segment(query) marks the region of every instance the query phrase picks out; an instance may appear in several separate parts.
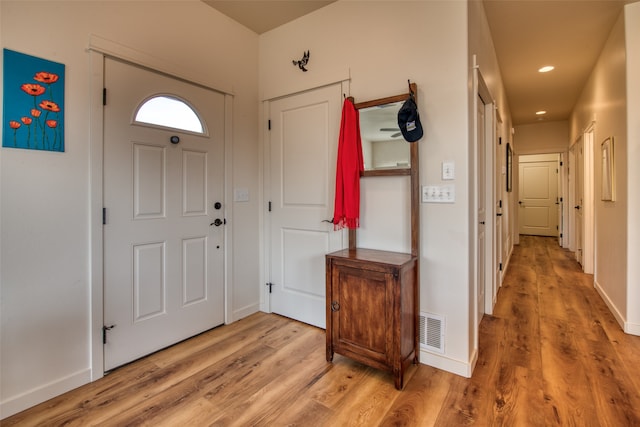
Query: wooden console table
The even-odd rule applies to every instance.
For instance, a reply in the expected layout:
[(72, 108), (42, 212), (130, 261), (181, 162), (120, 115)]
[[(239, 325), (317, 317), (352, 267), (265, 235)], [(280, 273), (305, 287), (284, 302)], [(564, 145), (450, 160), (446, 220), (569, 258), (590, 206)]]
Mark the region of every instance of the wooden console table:
[(417, 257), (407, 254), (365, 249), (350, 250), (346, 249), (326, 255), (326, 293), (329, 303), (327, 304), (326, 355), (328, 361), (332, 361), (335, 352), (372, 367), (388, 371), (393, 374), (395, 387), (400, 390), (404, 387), (404, 372), (411, 363), (418, 363), (417, 318), (418, 287), (417, 278)]

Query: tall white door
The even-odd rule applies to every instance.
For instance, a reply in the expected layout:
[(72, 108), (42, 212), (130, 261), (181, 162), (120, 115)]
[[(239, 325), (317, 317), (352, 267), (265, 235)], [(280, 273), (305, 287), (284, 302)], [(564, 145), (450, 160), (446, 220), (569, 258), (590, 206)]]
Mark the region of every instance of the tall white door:
[[(506, 190), (505, 176), (502, 171), (506, 169), (505, 151), (503, 151), (503, 145), (495, 144), (495, 171), (495, 185), (494, 189), (495, 199), (495, 227), (494, 231), (495, 235), (495, 247), (494, 286), (492, 289), (492, 298), (494, 303), (496, 302), (498, 290), (502, 283), (503, 261), (503, 249), (502, 245), (503, 237), (503, 195)], [(496, 135), (499, 135), (498, 123), (496, 123)]]
[(559, 233), (558, 229), (559, 225), (558, 221), (559, 215), (558, 179), (559, 157), (556, 153), (552, 155), (524, 155), (519, 157), (519, 204), (520, 210), (519, 214), (520, 234), (558, 237)]
[(485, 123), (485, 105), (482, 99), (478, 96), (477, 119), (477, 139), (478, 143), (477, 150), (477, 216), (478, 220), (477, 231), (477, 288), (476, 292), (477, 302), (477, 324), (479, 324), (485, 312), (486, 264), (486, 191), (486, 154)]
[[(106, 371), (223, 323), (223, 276), (224, 230), (223, 177), (224, 95), (114, 60), (106, 59), (105, 64), (105, 86), (107, 90), (107, 102), (104, 109), (104, 203), (106, 209), (104, 233), (104, 321), (107, 328), (104, 355)], [(143, 102), (159, 94), (183, 100), (199, 115), (206, 128), (202, 134), (166, 129), (159, 125), (142, 125), (134, 122), (134, 114)], [(216, 219), (222, 220), (220, 226), (211, 225)]]
[(583, 265), (583, 255), (584, 221), (583, 210), (584, 188), (584, 147), (583, 140), (581, 139), (576, 144), (575, 153), (576, 161), (574, 166), (575, 168), (575, 203), (574, 207), (575, 219), (575, 255), (577, 262)]
[(344, 248), (344, 231), (334, 231), (332, 222), (334, 203), (336, 155), (342, 104), (342, 86), (338, 84), (290, 96), (269, 102), (268, 111), (271, 127), (269, 134), (269, 177), (265, 189), (269, 202), (270, 209), (268, 213), (269, 229), (269, 291), (271, 311), (307, 323), (324, 328), (326, 324), (325, 313), (325, 254)]

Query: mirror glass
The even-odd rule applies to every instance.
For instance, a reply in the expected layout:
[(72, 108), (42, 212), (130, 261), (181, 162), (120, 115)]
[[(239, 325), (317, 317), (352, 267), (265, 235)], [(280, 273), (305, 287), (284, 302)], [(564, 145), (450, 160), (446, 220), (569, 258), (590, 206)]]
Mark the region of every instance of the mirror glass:
[(397, 114), (404, 101), (398, 101), (363, 108), (359, 108), (359, 117), (365, 170), (400, 169), (410, 168), (410, 144), (406, 142), (401, 133), (397, 121)]

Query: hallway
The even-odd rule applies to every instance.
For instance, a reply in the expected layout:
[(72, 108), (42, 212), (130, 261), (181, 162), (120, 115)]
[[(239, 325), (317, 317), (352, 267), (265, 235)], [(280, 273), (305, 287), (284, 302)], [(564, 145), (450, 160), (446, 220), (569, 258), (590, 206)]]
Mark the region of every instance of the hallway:
[(529, 426), (573, 425), (580, 426), (640, 426), (640, 376), (637, 369), (640, 364), (640, 337), (624, 334), (593, 286), (593, 276), (582, 273), (572, 253), (558, 246), (556, 237), (520, 236), (520, 244), (515, 247), (493, 316), (485, 316), (481, 325), (479, 360), (470, 383), (454, 403), (447, 403), (443, 408), (458, 408), (437, 425), (462, 425), (464, 408), (470, 408), (479, 425)]
[(220, 327), (121, 368), (103, 378), (2, 421), (2, 426), (118, 425), (317, 426), (492, 426), (525, 427), (562, 426), (640, 426), (640, 337), (625, 335), (592, 286), (592, 277), (581, 273), (572, 253), (560, 248), (554, 238), (522, 236), (514, 251), (493, 317), (486, 315), (481, 324), (480, 354), (473, 378), (467, 379), (424, 365), (410, 368), (404, 391), (395, 390), (391, 376), (336, 355), (332, 365), (325, 361), (324, 330), (270, 314), (258, 313), (227, 326)]

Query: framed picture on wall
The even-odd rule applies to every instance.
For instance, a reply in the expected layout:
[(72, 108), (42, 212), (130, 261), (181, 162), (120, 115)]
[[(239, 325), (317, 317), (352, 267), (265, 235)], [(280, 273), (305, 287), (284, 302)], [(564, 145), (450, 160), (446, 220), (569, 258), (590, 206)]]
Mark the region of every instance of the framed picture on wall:
[(614, 142), (613, 137), (608, 137), (602, 142), (601, 146), (602, 168), (601, 193), (601, 200), (606, 201), (614, 201), (614, 188), (615, 190), (614, 181)]
[(506, 192), (512, 192), (512, 181), (513, 155), (510, 143), (506, 143)]
[(2, 146), (9, 148), (65, 152), (64, 125), (65, 105), (64, 101), (65, 89), (65, 65), (44, 59), (13, 51), (5, 48), (3, 52), (3, 65), (4, 69), (3, 84), (3, 125)]

